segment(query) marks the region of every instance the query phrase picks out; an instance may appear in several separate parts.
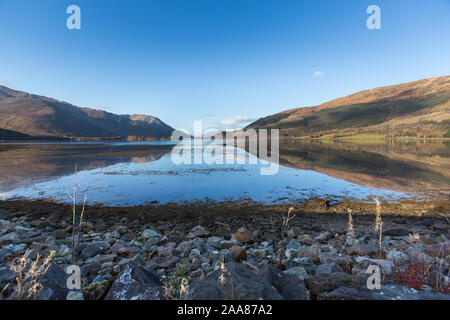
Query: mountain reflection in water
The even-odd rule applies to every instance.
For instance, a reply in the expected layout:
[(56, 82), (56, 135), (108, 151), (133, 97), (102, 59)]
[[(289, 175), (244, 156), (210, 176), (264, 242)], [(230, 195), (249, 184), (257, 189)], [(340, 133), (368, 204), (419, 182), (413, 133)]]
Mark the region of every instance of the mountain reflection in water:
[[(76, 163), (81, 183), (89, 184), (89, 200), (95, 203), (122, 205), (136, 205), (153, 201), (166, 202), (178, 202), (204, 200), (227, 200), (248, 199), (271, 203), (313, 197), (352, 197), (362, 199), (371, 196), (393, 197), (397, 198), (411, 194), (429, 197), (448, 196), (450, 192), (450, 141), (409, 142), (317, 141), (291, 140), (281, 140), (279, 149), (280, 170), (275, 176), (260, 176), (260, 167), (268, 164), (263, 161), (257, 165), (243, 164), (203, 164), (199, 165), (189, 164), (175, 165), (171, 160), (170, 153), (174, 146), (174, 142), (143, 142), (137, 143), (117, 142), (67, 143), (14, 143), (0, 144), (0, 198), (5, 199), (21, 197), (30, 198), (49, 198), (64, 201), (73, 183), (74, 168)], [(245, 153), (247, 159), (256, 155)], [(225, 157), (232, 156), (225, 150)]]

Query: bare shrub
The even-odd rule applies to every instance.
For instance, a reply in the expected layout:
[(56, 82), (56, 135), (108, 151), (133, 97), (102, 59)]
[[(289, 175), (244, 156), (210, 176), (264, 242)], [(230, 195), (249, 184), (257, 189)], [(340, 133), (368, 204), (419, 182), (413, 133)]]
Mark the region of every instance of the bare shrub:
[[(72, 201), (72, 263), (75, 264), (77, 259), (76, 252), (77, 248), (78, 248), (81, 235), (81, 231), (84, 214), (87, 200), (88, 186), (87, 184), (84, 193), (84, 199), (80, 214), (77, 214), (77, 194), (78, 190), (77, 177), (77, 164), (75, 164), (73, 195), (69, 193), (68, 194)], [(78, 218), (78, 223), (77, 221)]]

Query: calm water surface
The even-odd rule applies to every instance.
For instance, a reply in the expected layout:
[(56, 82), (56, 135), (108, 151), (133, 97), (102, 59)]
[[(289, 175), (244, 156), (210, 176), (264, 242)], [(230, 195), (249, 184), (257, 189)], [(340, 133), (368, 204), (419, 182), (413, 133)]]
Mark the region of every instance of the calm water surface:
[(0, 144), (0, 199), (25, 198), (49, 198), (63, 202), (70, 202), (68, 192), (73, 192), (75, 163), (78, 169), (78, 182), (80, 191), (88, 188), (88, 202), (92, 204), (115, 205), (123, 206), (156, 203), (204, 201), (208, 200), (219, 201), (248, 199), (265, 203), (277, 203), (290, 202), (313, 197), (325, 197), (338, 200), (343, 197), (363, 199), (373, 196), (389, 199), (412, 196), (433, 197), (447, 197), (450, 192), (450, 145), (444, 142), (422, 143), (417, 142), (401, 143), (347, 143), (282, 141), (280, 147), (280, 167), (277, 175), (267, 176), (260, 175), (260, 167), (270, 165), (265, 161), (259, 160), (257, 165), (250, 165), (248, 160), (256, 156), (245, 152), (246, 164), (217, 165), (173, 164), (170, 153), (174, 146), (173, 142), (146, 142), (138, 143), (116, 142), (76, 143), (16, 143)]

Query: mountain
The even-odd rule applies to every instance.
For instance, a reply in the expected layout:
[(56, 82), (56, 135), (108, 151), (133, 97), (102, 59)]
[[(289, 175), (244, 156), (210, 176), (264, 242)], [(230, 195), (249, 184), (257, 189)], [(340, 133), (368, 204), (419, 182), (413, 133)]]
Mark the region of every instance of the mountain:
[(78, 107), (68, 103), (45, 97), (14, 90), (0, 85), (0, 128), (32, 136), (73, 137), (96, 137), (100, 138), (136, 136), (158, 138), (166, 138), (171, 135), (174, 129), (155, 117), (143, 115), (118, 115), (100, 110)]
[(4, 139), (27, 139), (31, 137), (28, 135), (13, 131), (9, 130), (0, 129), (0, 141)]
[(293, 109), (259, 119), (245, 128), (279, 128), (282, 135), (295, 136), (303, 136), (318, 137), (326, 135), (337, 138), (357, 134), (376, 134), (386, 136), (446, 136), (450, 137), (450, 76), (443, 76), (390, 86), (380, 87), (363, 91), (344, 97), (336, 99), (314, 107), (306, 107)]

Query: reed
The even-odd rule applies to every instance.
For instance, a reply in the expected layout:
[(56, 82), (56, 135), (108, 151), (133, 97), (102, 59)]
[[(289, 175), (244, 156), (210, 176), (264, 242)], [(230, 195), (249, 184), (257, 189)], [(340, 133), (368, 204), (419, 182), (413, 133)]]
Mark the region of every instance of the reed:
[[(75, 164), (74, 177), (73, 195), (69, 193), (68, 194), (72, 201), (72, 263), (76, 265), (77, 259), (76, 252), (78, 248), (81, 236), (81, 232), (82, 226), (87, 200), (88, 188), (88, 183), (84, 192), (84, 198), (80, 214), (77, 214), (77, 203), (78, 187), (79, 189), (78, 182), (78, 178), (77, 176), (78, 172), (77, 168), (77, 164)], [(78, 217), (78, 223), (76, 222)]]

